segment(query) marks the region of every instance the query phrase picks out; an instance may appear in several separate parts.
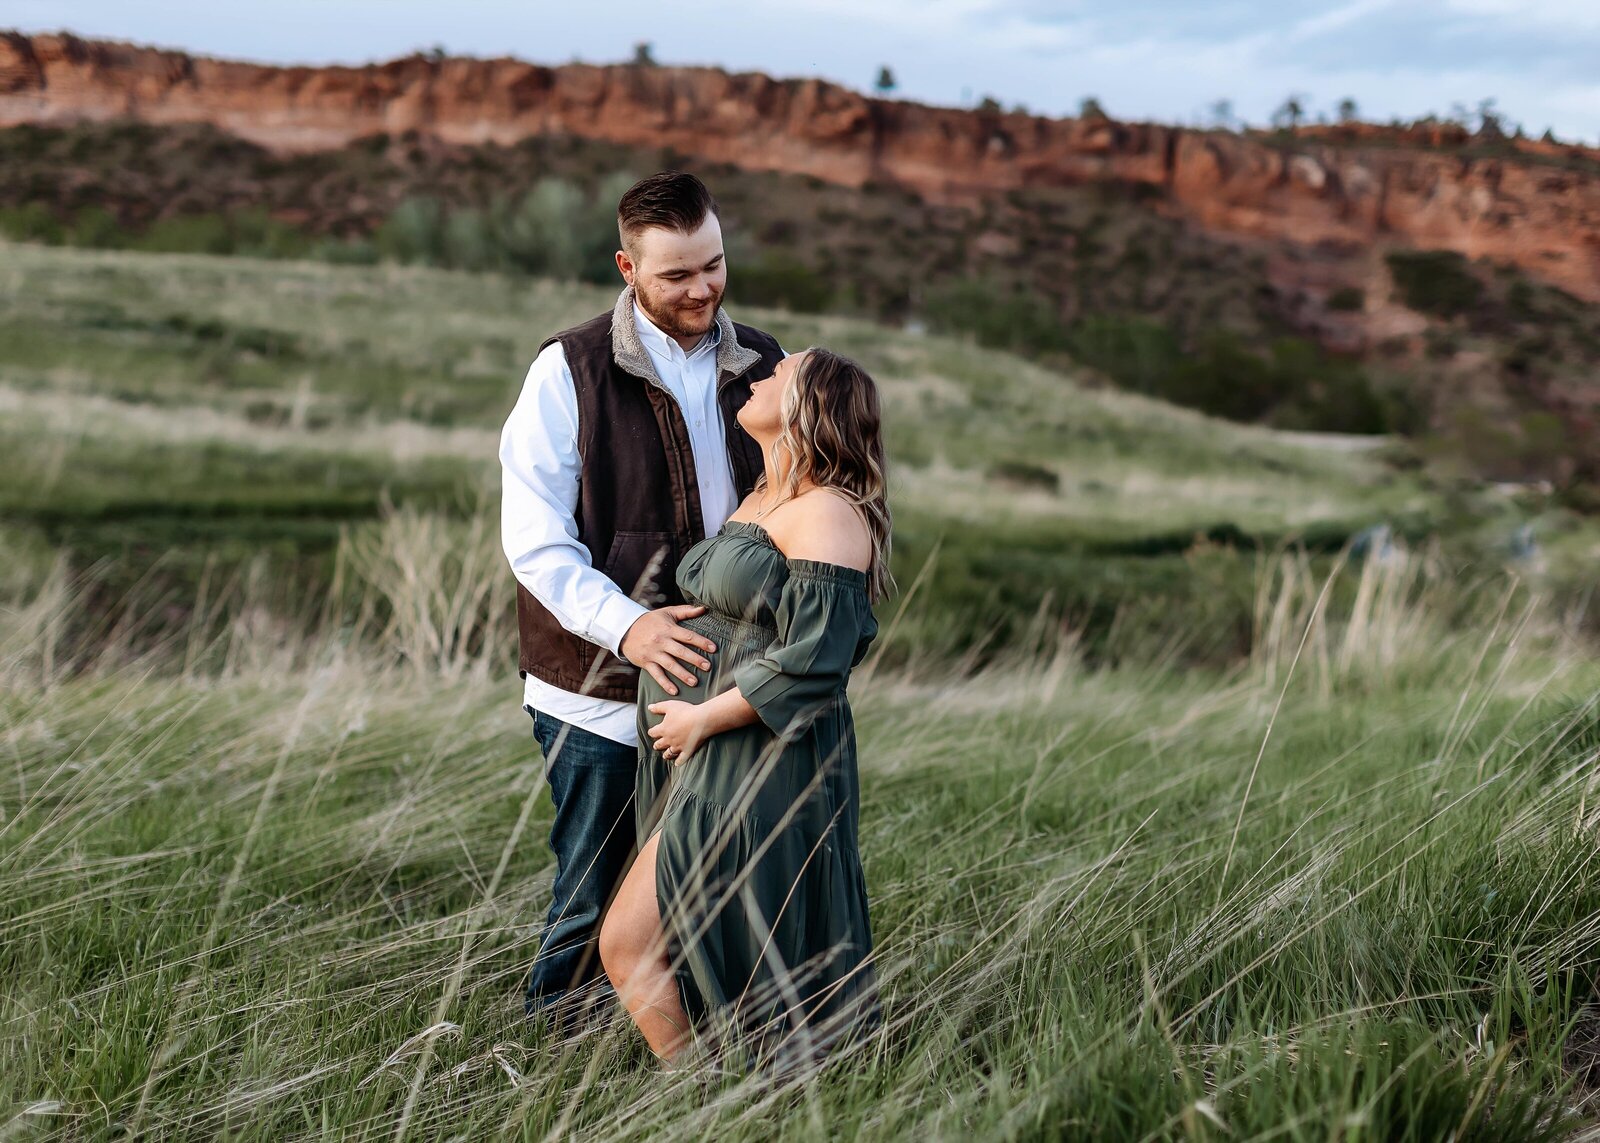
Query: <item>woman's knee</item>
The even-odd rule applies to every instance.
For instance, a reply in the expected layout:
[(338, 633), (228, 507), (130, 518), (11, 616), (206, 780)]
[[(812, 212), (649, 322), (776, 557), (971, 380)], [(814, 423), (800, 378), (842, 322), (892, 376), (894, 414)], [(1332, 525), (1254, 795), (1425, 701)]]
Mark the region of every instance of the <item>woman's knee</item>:
[(599, 933), (599, 954), (604, 969), (615, 985), (631, 975), (640, 959), (642, 942), (619, 910), (614, 908), (608, 911)]
[(653, 917), (645, 917), (636, 909), (618, 908), (619, 901), (606, 911), (605, 921), (600, 926), (600, 961), (614, 984), (619, 977), (628, 977), (650, 956), (651, 938), (654, 934)]

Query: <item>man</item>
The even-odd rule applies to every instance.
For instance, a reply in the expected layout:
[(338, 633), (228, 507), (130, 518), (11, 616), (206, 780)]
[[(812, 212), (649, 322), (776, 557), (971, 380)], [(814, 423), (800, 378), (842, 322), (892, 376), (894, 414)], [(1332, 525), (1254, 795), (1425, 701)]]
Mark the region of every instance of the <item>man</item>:
[(719, 529), (764, 470), (760, 451), (734, 420), (754, 382), (768, 377), (785, 354), (771, 335), (733, 322), (720, 309), (727, 269), (716, 205), (705, 185), (692, 175), (668, 171), (640, 181), (621, 198), (617, 214), (622, 248), (614, 257), (626, 285), (612, 311), (548, 339), (532, 364), (501, 439), (503, 547), (518, 582), (519, 664), (555, 810), (549, 843), (556, 856), (554, 898), (526, 991), (529, 1015), (553, 1007), (560, 1023), (610, 993), (595, 947), (601, 914), (635, 853), (632, 804), (637, 764), (635, 693), (641, 668), (674, 694), (673, 678), (692, 685), (715, 646), (679, 623), (704, 609), (684, 605), (675, 585), (676, 564), (689, 547)]

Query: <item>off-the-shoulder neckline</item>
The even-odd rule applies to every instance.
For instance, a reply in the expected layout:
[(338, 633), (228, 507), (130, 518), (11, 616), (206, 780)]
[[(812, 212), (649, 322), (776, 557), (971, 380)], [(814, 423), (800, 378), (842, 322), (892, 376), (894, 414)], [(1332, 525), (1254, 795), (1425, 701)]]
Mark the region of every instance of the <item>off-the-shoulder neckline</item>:
[(727, 519), (719, 531), (725, 530), (730, 525), (737, 525), (754, 531), (760, 539), (786, 560), (792, 572), (840, 578), (863, 588), (867, 582), (867, 573), (863, 570), (840, 564), (789, 556), (782, 552), (765, 527), (753, 521)]

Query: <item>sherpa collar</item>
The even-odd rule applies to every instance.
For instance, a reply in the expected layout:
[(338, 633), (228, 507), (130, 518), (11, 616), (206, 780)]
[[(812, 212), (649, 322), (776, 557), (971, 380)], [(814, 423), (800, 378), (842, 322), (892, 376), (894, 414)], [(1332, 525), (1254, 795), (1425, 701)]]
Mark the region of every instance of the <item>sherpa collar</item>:
[[(635, 292), (633, 286), (626, 286), (619, 296), (612, 313), (612, 351), (614, 359), (623, 370), (665, 389), (641, 340), (634, 316)], [(716, 356), (716, 366), (719, 386), (748, 369), (760, 360), (760, 354), (739, 344), (733, 323), (720, 305), (715, 318), (719, 334)]]

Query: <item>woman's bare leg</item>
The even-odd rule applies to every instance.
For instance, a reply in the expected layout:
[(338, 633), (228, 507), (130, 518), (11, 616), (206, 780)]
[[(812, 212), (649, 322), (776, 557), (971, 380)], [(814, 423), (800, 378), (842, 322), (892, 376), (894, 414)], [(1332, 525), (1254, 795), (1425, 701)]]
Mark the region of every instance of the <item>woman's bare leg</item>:
[(635, 1021), (653, 1053), (670, 1062), (687, 1041), (689, 1025), (670, 964), (656, 894), (656, 857), (660, 832), (651, 836), (631, 866), (603, 921), (599, 941), (602, 964), (630, 1017)]

